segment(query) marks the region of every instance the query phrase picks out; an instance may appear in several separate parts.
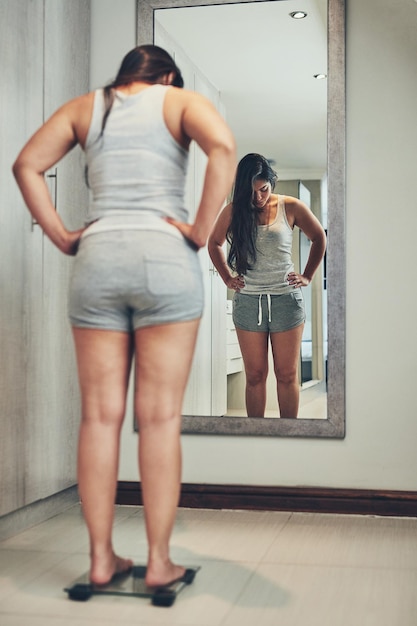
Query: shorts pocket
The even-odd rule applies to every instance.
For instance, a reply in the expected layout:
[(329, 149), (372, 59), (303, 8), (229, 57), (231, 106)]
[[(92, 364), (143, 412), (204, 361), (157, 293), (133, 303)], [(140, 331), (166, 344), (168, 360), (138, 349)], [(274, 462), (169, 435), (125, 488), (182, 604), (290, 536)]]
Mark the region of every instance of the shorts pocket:
[(234, 292), (232, 299), (232, 316), (240, 312), (242, 300), (241, 295), (239, 292)]
[(175, 260), (168, 261), (167, 259), (149, 258), (145, 258), (145, 264), (146, 286), (149, 293), (155, 296), (161, 296), (177, 294), (187, 290), (187, 282), (186, 277), (188, 273), (184, 264)]
[(302, 294), (301, 291), (298, 291), (290, 293), (290, 295), (293, 300), (300, 308), (304, 308), (304, 299)]

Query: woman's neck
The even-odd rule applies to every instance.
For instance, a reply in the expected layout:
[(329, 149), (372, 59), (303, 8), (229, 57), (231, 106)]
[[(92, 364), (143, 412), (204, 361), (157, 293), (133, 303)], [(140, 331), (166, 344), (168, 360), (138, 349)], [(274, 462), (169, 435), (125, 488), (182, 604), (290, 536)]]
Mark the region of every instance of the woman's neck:
[(257, 217), (258, 225), (268, 225), (274, 222), (277, 214), (278, 196), (272, 193), (269, 199), (265, 206), (261, 209), (257, 209)]
[(122, 85), (115, 87), (116, 91), (120, 92), (126, 95), (133, 95), (153, 85), (145, 82), (137, 82), (130, 83), (126, 85)]

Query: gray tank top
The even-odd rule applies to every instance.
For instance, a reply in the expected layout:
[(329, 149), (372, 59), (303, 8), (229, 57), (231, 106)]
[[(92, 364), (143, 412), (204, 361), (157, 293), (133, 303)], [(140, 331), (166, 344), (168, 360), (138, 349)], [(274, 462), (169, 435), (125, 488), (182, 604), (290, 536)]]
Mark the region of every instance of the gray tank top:
[(253, 269), (248, 270), (245, 276), (245, 287), (240, 291), (244, 294), (265, 294), (278, 295), (288, 293), (294, 290), (287, 282), (288, 273), (294, 270), (294, 265), (292, 259), (292, 247), (293, 231), (287, 221), (284, 196), (278, 195), (277, 215), (273, 223), (268, 225), (259, 225), (257, 229), (256, 245), (257, 253), (257, 259)]
[(105, 217), (131, 217), (135, 216), (140, 220), (161, 222), (160, 218), (168, 216), (181, 221), (188, 221), (188, 212), (184, 205), (184, 190), (188, 159), (188, 151), (178, 144), (167, 128), (163, 116), (163, 102), (169, 86), (154, 85), (134, 95), (126, 95), (117, 91), (103, 136), (99, 139), (104, 108), (103, 89), (95, 91), (93, 113), (85, 148), (88, 170), (88, 178), (91, 191), (87, 223)]

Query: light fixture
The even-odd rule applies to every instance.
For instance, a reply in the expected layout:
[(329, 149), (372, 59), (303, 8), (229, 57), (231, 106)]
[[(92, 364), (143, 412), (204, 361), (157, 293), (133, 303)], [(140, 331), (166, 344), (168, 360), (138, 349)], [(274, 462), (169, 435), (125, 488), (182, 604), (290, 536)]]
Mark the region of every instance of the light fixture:
[(327, 75), (323, 73), (319, 73), (314, 75), (314, 78), (318, 80), (322, 80), (328, 77), (327, 76)]
[(306, 17), (307, 17), (307, 13), (303, 11), (294, 11), (289, 14), (293, 19), (302, 19)]

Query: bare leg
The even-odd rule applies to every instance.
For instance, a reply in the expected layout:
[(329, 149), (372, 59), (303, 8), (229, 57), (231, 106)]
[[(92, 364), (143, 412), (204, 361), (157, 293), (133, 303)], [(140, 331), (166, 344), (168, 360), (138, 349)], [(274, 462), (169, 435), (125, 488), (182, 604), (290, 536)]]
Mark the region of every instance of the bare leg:
[(255, 332), (236, 329), (245, 368), (246, 380), (246, 407), (248, 417), (264, 417), (266, 402), (266, 383), (268, 372), (268, 333), (264, 332)]
[(277, 381), (277, 386), (278, 402), (280, 410), (280, 417), (285, 418), (295, 418), (298, 416), (299, 400), (299, 392), (298, 367), (303, 330), (304, 324), (288, 331), (273, 333), (271, 335), (271, 342), (274, 361), (274, 368)]
[(82, 401), (82, 418), (79, 435), (78, 462), (78, 482), (83, 511), (89, 533), (91, 562), (90, 579), (94, 584), (105, 584), (117, 573), (127, 570), (133, 565), (132, 561), (116, 556), (113, 550), (111, 537), (112, 531), (119, 456), (119, 446), (120, 432), (125, 412), (126, 396), (131, 359), (131, 337), (126, 333), (110, 331), (74, 328), (73, 333), (75, 342)]
[(145, 582), (149, 586), (159, 586), (164, 585), (182, 576), (186, 569), (171, 562), (169, 544), (174, 524), (180, 493), (181, 471), (181, 450), (180, 439), (182, 404), (194, 352), (199, 320), (193, 321), (146, 328), (137, 330), (135, 334), (136, 358), (136, 380), (135, 407), (139, 428), (139, 465), (149, 551)]

